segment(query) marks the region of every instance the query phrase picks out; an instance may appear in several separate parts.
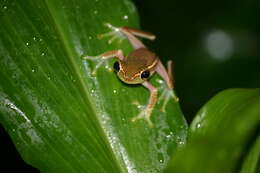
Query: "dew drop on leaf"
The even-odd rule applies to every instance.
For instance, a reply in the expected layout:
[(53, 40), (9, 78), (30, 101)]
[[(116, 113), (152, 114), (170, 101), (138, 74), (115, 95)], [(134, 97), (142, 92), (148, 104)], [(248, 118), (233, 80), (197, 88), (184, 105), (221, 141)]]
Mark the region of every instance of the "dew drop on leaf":
[(180, 145), (184, 145), (184, 141), (180, 141), (179, 143)]
[(158, 157), (157, 155), (158, 159), (158, 161), (161, 163), (165, 162), (164, 161), (164, 157), (162, 153), (158, 153)]

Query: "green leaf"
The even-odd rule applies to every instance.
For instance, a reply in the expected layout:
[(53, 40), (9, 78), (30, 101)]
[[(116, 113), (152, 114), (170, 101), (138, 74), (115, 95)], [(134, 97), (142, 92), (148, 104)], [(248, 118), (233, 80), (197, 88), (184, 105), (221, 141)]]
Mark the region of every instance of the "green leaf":
[(241, 173), (257, 173), (257, 169), (259, 169), (260, 167), (259, 165), (260, 161), (260, 136), (259, 134), (256, 140), (246, 157), (243, 163), (242, 168), (240, 172)]
[(251, 140), (256, 138), (255, 134), (260, 123), (260, 89), (231, 89), (222, 92), (213, 98), (205, 105), (201, 109), (193, 121), (190, 128), (190, 138), (188, 144), (180, 151), (174, 154), (173, 159), (171, 160), (166, 172), (179, 172), (186, 173), (193, 172), (199, 173), (203, 172), (218, 173), (220, 172), (225, 173), (237, 172), (241, 167), (241, 163), (244, 153), (247, 152)]
[[(25, 161), (46, 173), (55, 172), (148, 172), (161, 172), (166, 165), (171, 154), (186, 141), (187, 126), (178, 104), (172, 100), (168, 103), (165, 114), (160, 111), (161, 103), (156, 106), (152, 116), (155, 127), (151, 129), (145, 121), (131, 122), (131, 118), (137, 115), (139, 111), (131, 102), (136, 101), (145, 104), (149, 97), (149, 91), (141, 86), (129, 86), (119, 81), (115, 74), (102, 67), (98, 71), (96, 76), (90, 75), (96, 63), (82, 60), (82, 55), (96, 55), (106, 51), (121, 48), (126, 54), (133, 49), (127, 40), (108, 44), (108, 40), (97, 40), (97, 35), (110, 31), (103, 23), (109, 23), (115, 26), (125, 26), (138, 27), (138, 19), (135, 8), (129, 0), (37, 0), (30, 0), (16, 1), (1, 1), (0, 26), (0, 122), (11, 137), (19, 152)], [(153, 84), (157, 86), (156, 80), (159, 76), (155, 76), (152, 80)]]

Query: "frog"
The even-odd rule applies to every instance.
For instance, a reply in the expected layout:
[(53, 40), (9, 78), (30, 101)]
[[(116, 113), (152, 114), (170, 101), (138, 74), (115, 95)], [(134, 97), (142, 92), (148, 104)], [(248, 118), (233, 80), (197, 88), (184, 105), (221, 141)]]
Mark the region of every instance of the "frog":
[[(90, 56), (86, 55), (82, 57), (85, 60), (98, 60), (99, 62), (93, 71), (93, 75), (95, 75), (98, 68), (107, 60), (113, 58), (117, 59), (114, 64), (113, 68), (117, 75), (119, 79), (125, 83), (130, 85), (135, 84), (135, 85), (140, 84), (149, 90), (150, 96), (146, 105), (142, 106), (136, 102), (133, 103), (142, 108), (139, 114), (132, 118), (132, 122), (143, 119), (148, 122), (149, 126), (153, 127), (153, 124), (150, 118), (152, 114), (154, 108), (157, 102), (164, 99), (164, 101), (161, 111), (162, 109), (163, 113), (168, 102), (172, 97), (177, 103), (180, 99), (175, 95), (174, 90), (172, 70), (172, 60), (168, 61), (167, 66), (167, 71), (159, 57), (159, 56), (145, 46), (137, 37), (145, 38), (151, 40), (155, 40), (156, 36), (152, 33), (143, 31), (139, 29), (128, 27), (129, 26), (116, 27), (110, 24), (107, 24), (108, 27), (113, 30), (111, 32), (99, 35), (100, 39), (104, 37), (113, 35), (114, 37), (108, 42), (110, 43), (117, 37), (123, 38), (126, 37), (134, 49), (126, 57), (121, 49), (113, 50), (108, 51), (103, 53), (96, 56)], [(161, 96), (158, 99), (158, 89), (149, 82), (149, 80), (154, 73), (158, 73), (163, 80), (166, 84), (163, 91)]]

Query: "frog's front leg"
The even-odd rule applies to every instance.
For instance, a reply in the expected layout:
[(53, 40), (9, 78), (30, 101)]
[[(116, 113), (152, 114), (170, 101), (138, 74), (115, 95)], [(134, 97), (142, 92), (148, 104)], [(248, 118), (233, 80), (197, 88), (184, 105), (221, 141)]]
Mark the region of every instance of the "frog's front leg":
[(152, 113), (152, 112), (157, 101), (157, 97), (158, 91), (157, 93), (157, 88), (156, 88), (151, 84), (148, 82), (146, 81), (141, 84), (148, 89), (149, 89), (150, 93), (150, 96), (148, 104), (144, 107), (142, 107), (142, 111), (135, 117), (131, 120), (134, 121), (141, 119), (145, 119), (152, 128), (153, 124), (151, 120), (150, 121), (150, 117)]
[(113, 51), (109, 51), (97, 56), (83, 56), (83, 59), (88, 60), (98, 61), (98, 64), (97, 64), (92, 72), (93, 75), (95, 75), (98, 68), (105, 63), (107, 63), (107, 60), (111, 58), (118, 58), (120, 60), (124, 60), (125, 57), (124, 56), (122, 50), (111, 50)]

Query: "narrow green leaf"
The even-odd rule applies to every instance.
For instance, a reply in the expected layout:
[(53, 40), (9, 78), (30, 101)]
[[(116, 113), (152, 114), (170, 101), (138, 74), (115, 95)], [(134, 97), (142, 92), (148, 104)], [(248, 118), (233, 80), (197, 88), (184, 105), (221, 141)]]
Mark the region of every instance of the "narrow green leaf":
[(218, 172), (227, 173), (236, 172), (241, 166), (242, 157), (244, 152), (248, 150), (247, 146), (254, 136), (260, 123), (260, 89), (231, 89), (222, 92), (215, 96), (204, 106), (201, 109), (195, 118), (191, 125), (190, 132), (190, 137), (188, 145), (174, 155), (166, 172), (201, 173), (201, 172), (220, 173)]
[[(97, 77), (90, 74), (96, 63), (82, 60), (82, 55), (96, 55), (109, 50), (122, 49), (126, 54), (133, 49), (127, 41), (109, 43), (107, 39), (101, 40), (97, 39), (97, 35), (110, 31), (104, 26), (104, 22), (117, 26), (127, 26), (138, 27), (138, 19), (135, 8), (129, 0), (37, 0), (30, 0), (16, 1), (1, 1), (0, 26), (0, 121), (12, 139), (25, 161), (38, 168), (44, 173), (57, 172), (148, 172), (161, 172), (166, 165), (170, 156), (177, 148), (185, 143), (187, 126), (178, 104), (171, 99), (164, 113), (160, 111), (161, 103), (157, 105), (152, 117), (155, 127), (151, 129), (145, 121), (131, 122), (131, 118), (137, 115), (139, 111), (131, 102), (138, 101), (144, 105), (148, 100), (150, 92), (141, 86), (132, 86), (126, 85), (119, 81), (115, 74), (102, 67), (97, 72)], [(160, 85), (156, 83), (157, 75), (151, 81), (156, 87)], [(114, 62), (110, 61), (110, 65)]]
[(257, 173), (257, 167), (260, 167), (259, 165), (256, 165), (260, 163), (260, 136), (259, 134), (254, 144), (247, 155), (243, 163), (242, 168), (240, 172), (241, 173)]

